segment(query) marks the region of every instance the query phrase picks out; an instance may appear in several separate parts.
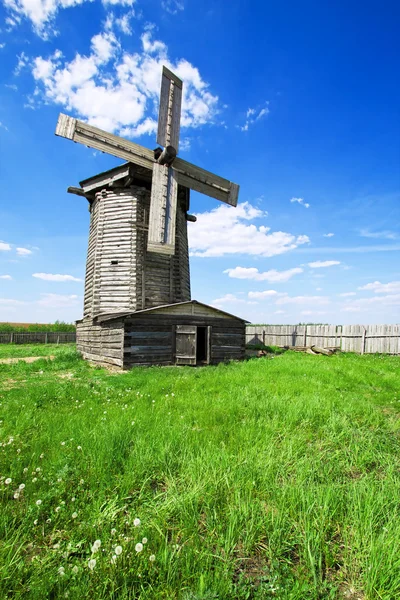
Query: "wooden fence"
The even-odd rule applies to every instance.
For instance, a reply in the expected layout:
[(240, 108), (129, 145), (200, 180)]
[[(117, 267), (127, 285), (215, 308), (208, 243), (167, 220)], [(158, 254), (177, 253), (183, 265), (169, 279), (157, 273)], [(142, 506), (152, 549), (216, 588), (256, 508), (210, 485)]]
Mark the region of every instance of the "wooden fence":
[(0, 333), (0, 344), (7, 344), (12, 343), (21, 344), (52, 343), (60, 344), (63, 343), (74, 343), (76, 340), (76, 332), (23, 332), (19, 333), (12, 332), (14, 333)]
[(342, 326), (328, 325), (248, 325), (246, 329), (246, 341), (247, 345), (286, 346), (298, 346), (298, 347), (315, 345), (327, 348), (336, 348), (345, 352), (368, 353), (377, 353), (400, 354), (400, 325), (346, 325)]

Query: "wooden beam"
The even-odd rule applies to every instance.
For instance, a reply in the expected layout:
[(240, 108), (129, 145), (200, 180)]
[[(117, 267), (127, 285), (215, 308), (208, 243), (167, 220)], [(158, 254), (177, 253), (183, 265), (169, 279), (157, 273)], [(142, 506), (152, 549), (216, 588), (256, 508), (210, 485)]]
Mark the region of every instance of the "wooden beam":
[(81, 188), (76, 187), (72, 186), (69, 186), (67, 189), (67, 193), (75, 194), (76, 195), (85, 197), (85, 193), (83, 189)]
[[(153, 151), (129, 141), (82, 122), (64, 114), (60, 113), (55, 134), (123, 159), (151, 170), (155, 164)], [(239, 186), (227, 180), (177, 157), (174, 161), (172, 168), (176, 172), (178, 184), (194, 190), (209, 196), (233, 206), (237, 206)]]

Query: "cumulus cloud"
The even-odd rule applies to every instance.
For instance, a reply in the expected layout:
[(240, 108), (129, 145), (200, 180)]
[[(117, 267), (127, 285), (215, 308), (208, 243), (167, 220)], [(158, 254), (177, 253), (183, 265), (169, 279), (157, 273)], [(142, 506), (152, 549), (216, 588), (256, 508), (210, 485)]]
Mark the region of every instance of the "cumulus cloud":
[(196, 128), (213, 121), (219, 109), (218, 97), (210, 92), (208, 84), (203, 80), (198, 69), (185, 59), (171, 61), (168, 56), (168, 49), (164, 42), (153, 38), (153, 28), (147, 28), (141, 36), (142, 52), (130, 53), (122, 48), (114, 33), (109, 29), (92, 37), (90, 53), (85, 57), (77, 53), (71, 61), (65, 60), (61, 51), (57, 50), (49, 58), (37, 57), (33, 60), (32, 73), (41, 95), (47, 103), (54, 103), (93, 125), (111, 132), (134, 137), (146, 134), (153, 134), (156, 130), (162, 66), (165, 65), (184, 81), (183, 92), (181, 126)]
[(292, 297), (288, 295), (285, 295), (277, 299), (276, 304), (282, 305), (285, 304), (292, 304), (299, 305), (303, 304), (322, 305), (326, 305), (330, 303), (329, 297), (323, 296), (296, 296)]
[(10, 275), (6, 274), (4, 275), (0, 275), (0, 279), (6, 280), (10, 280), (13, 278)]
[[(55, 33), (54, 22), (55, 17), (59, 10), (80, 5), (89, 0), (3, 0), (4, 4), (10, 15), (6, 20), (7, 25), (12, 28), (21, 23), (22, 17), (31, 21), (34, 30), (42, 39), (47, 39), (50, 35)], [(112, 5), (131, 6), (134, 4), (135, 0), (102, 0), (104, 6)]]
[(32, 250), (22, 247), (17, 247), (16, 249), (17, 255), (22, 256), (27, 256), (32, 254), (33, 253)]
[(83, 280), (82, 279), (74, 277), (74, 276), (66, 274), (61, 274), (39, 273), (33, 273), (32, 276), (39, 279), (48, 281), (59, 282), (67, 282), (71, 281), (76, 282), (80, 282)]
[(297, 197), (292, 197), (290, 200), (291, 203), (296, 203), (300, 204), (306, 208), (309, 208), (310, 206), (310, 204), (305, 202), (303, 198)]
[(232, 269), (227, 269), (222, 273), (227, 273), (231, 278), (261, 281), (267, 281), (271, 283), (280, 282), (285, 282), (295, 275), (303, 272), (303, 269), (299, 267), (290, 269), (283, 271), (278, 271), (273, 269), (262, 273), (259, 272), (257, 268), (247, 268), (238, 266)]
[(246, 115), (246, 120), (243, 126), (240, 126), (241, 131), (248, 131), (249, 127), (253, 125), (258, 121), (259, 121), (264, 117), (268, 115), (270, 111), (268, 107), (269, 103), (267, 100), (262, 107), (254, 108), (248, 108)]
[(385, 296), (375, 296), (368, 298), (357, 299), (349, 301), (343, 306), (341, 310), (348, 312), (358, 312), (362, 310), (367, 310), (370, 308), (375, 307), (377, 308), (382, 307), (383, 308), (395, 306), (400, 306), (400, 293), (395, 294), (389, 294)]
[(0, 251), (11, 251), (11, 245), (8, 243), (1, 241), (0, 242)]
[(193, 224), (189, 223), (189, 240), (191, 256), (206, 257), (214, 257), (232, 254), (244, 254), (270, 257), (284, 253), (310, 241), (306, 235), (297, 236), (284, 232), (270, 232), (270, 228), (263, 226), (257, 226), (250, 222), (265, 216), (265, 212), (247, 202), (239, 203), (236, 208), (221, 204), (211, 211), (197, 214), (197, 223)]
[(355, 296), (356, 294), (356, 292), (345, 292), (347, 293), (343, 293), (337, 294), (341, 297), (348, 297)]
[(312, 268), (324, 268), (333, 266), (341, 264), (340, 261), (329, 260), (327, 261), (316, 261), (308, 263), (308, 266)]
[(247, 302), (244, 299), (240, 298), (239, 299), (236, 295), (229, 293), (221, 297), (214, 300), (213, 301), (213, 305), (218, 305), (242, 303), (243, 304)]
[(358, 287), (359, 290), (365, 290), (372, 291), (378, 294), (387, 293), (385, 294), (400, 293), (400, 281), (394, 281), (384, 284), (378, 281), (377, 281), (366, 284), (365, 286)]
[(263, 300), (270, 298), (274, 298), (285, 294), (279, 294), (277, 291), (273, 290), (267, 290), (263, 291), (251, 291), (248, 293), (248, 297), (252, 299)]
[(77, 295), (64, 295), (49, 293), (41, 294), (41, 299), (37, 301), (37, 304), (42, 307), (49, 308), (63, 308), (74, 307), (79, 306), (81, 302), (81, 298)]

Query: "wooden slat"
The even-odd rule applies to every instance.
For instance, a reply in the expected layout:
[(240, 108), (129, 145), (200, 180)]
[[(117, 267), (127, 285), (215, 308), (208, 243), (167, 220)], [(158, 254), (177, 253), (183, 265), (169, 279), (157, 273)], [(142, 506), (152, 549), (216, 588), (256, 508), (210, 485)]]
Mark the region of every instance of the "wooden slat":
[(160, 252), (172, 255), (175, 253), (175, 233), (178, 187), (177, 180), (175, 172), (167, 166), (157, 164), (154, 165), (150, 207), (149, 228), (147, 250), (151, 252)]

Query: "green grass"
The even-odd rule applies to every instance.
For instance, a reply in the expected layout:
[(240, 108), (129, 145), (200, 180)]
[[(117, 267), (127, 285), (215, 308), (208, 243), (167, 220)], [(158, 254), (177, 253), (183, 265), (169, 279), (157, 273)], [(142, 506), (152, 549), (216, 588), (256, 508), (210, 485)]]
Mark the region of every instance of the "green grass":
[[(400, 455), (399, 451), (400, 361), (398, 357), (341, 355), (326, 357), (294, 353), (207, 368), (142, 368), (117, 376), (81, 361), (73, 349), (63, 347), (54, 361), (41, 360), (31, 364), (0, 365), (0, 442), (0, 599), (171, 599), (194, 600), (229, 599), (332, 599), (336, 598), (394, 600), (400, 597)], [(134, 548), (145, 537), (148, 541), (139, 554)], [(101, 539), (101, 548), (92, 555), (92, 544)], [(123, 549), (112, 565), (115, 545)], [(89, 559), (96, 558), (94, 570), (87, 568)], [(26, 487), (14, 498), (20, 484)]]
[(48, 356), (52, 355), (57, 356), (67, 353), (70, 357), (71, 351), (75, 349), (75, 344), (34, 344), (36, 345), (28, 344), (0, 344), (0, 359), (13, 358), (18, 358), (34, 356)]

